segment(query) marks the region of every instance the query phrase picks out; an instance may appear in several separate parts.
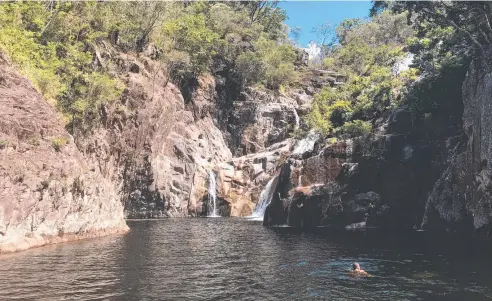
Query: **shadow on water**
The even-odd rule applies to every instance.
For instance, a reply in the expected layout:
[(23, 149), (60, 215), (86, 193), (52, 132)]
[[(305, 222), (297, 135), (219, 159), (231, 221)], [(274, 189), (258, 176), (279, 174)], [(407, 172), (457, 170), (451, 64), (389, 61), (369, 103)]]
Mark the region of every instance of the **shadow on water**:
[[(383, 232), (379, 230), (355, 231), (334, 231), (320, 228), (314, 233), (306, 233), (290, 227), (265, 228), (260, 222), (244, 219), (225, 218), (205, 219), (181, 219), (129, 221), (131, 231), (126, 235), (59, 245), (0, 257), (0, 299), (73, 300), (290, 300), (489, 300), (492, 295), (492, 273), (489, 269), (491, 245), (487, 242), (432, 235), (425, 232)], [(353, 278), (346, 273), (355, 260), (374, 277), (368, 278)]]
[[(408, 293), (391, 295), (395, 292), (390, 293), (386, 296), (389, 300), (393, 297), (423, 300), (491, 300), (492, 294), (490, 280), (492, 280), (491, 261), (492, 242), (464, 237), (457, 237), (446, 233), (438, 235), (422, 231), (386, 231), (379, 229), (372, 229), (351, 231), (337, 230), (320, 227), (311, 232), (307, 233), (299, 229), (284, 227), (276, 227), (271, 229), (280, 235), (295, 236), (299, 239), (304, 239), (336, 247), (339, 260), (332, 262), (330, 266), (340, 266), (346, 269), (352, 262), (356, 261), (360, 263), (366, 271), (370, 272), (373, 276), (370, 280), (376, 291), (386, 286), (397, 288), (403, 293), (408, 288)], [(326, 270), (321, 269), (313, 272), (313, 275), (327, 275)]]

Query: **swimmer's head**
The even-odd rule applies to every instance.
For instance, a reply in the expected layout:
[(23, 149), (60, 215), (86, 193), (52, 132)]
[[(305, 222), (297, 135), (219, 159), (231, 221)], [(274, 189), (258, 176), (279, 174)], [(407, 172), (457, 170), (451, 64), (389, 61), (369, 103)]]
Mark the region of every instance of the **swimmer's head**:
[(353, 270), (360, 270), (360, 266), (359, 263), (355, 262), (353, 264)]

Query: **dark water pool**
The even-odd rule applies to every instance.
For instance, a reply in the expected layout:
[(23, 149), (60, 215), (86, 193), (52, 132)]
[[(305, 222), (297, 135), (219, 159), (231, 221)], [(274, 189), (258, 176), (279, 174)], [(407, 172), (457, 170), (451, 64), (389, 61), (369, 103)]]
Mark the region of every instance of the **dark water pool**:
[[(0, 300), (487, 300), (492, 297), (492, 249), (485, 244), (431, 237), (424, 233), (391, 234), (377, 231), (306, 234), (287, 228), (263, 228), (259, 222), (236, 218), (216, 218), (212, 219), (176, 219), (128, 222), (132, 231), (126, 235), (108, 237), (35, 249), (20, 253), (0, 256)], [(375, 277), (362, 279), (348, 277), (347, 272), (354, 260)]]

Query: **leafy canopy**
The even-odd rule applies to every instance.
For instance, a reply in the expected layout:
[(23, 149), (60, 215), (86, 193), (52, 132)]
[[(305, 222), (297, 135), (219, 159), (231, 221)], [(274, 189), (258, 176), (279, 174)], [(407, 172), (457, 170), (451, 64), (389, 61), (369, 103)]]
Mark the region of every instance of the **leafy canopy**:
[(154, 59), (161, 60), (169, 73), (180, 77), (193, 76), (212, 71), (215, 62), (222, 62), (234, 69), (245, 84), (263, 83), (268, 87), (276, 89), (296, 78), (293, 63), (295, 57), (293, 49), (288, 43), (286, 27), (283, 22), (286, 18), (285, 12), (277, 7), (278, 2), (257, 1), (251, 2), (210, 2), (200, 1), (191, 3), (146, 1), (142, 2), (62, 2), (51, 1), (47, 2), (6, 2), (0, 4), (0, 47), (48, 100), (59, 109), (67, 121), (73, 126), (97, 120), (101, 106), (120, 98), (125, 87), (119, 77), (115, 62), (103, 54), (109, 47), (121, 52), (142, 52), (151, 44), (159, 48)]
[[(328, 56), (324, 61), (325, 68), (335, 70), (346, 75), (348, 79), (344, 85), (326, 88), (318, 95), (314, 99), (313, 107), (308, 116), (308, 124), (313, 128), (326, 134), (340, 133), (350, 135), (354, 135), (367, 132), (369, 122), (386, 110), (400, 104), (408, 83), (416, 79), (417, 71), (407, 66), (403, 68), (397, 68), (407, 57), (404, 48), (407, 39), (413, 36), (413, 31), (406, 23), (406, 15), (383, 12), (369, 21), (364, 22), (359, 19), (345, 20), (336, 28), (337, 38), (340, 44), (333, 47)], [(353, 130), (356, 126), (359, 130)]]

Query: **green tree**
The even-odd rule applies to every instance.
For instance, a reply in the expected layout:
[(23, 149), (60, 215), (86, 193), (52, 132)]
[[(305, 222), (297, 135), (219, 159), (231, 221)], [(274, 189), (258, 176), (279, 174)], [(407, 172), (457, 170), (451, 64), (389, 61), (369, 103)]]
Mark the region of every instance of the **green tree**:
[(340, 127), (338, 131), (342, 134), (346, 135), (350, 137), (366, 136), (370, 134), (372, 130), (372, 125), (370, 122), (361, 120), (355, 120), (344, 123), (342, 127)]
[(117, 99), (121, 90), (118, 80), (100, 70), (94, 70), (94, 57), (97, 41), (105, 36), (104, 30), (98, 21), (97, 4), (90, 2), (78, 2), (72, 3), (64, 2), (50, 3), (30, 2), (14, 2), (0, 5), (0, 48), (8, 54), (11, 59), (49, 101), (56, 105), (65, 116), (68, 121), (85, 119), (88, 113), (98, 109), (90, 105), (99, 104), (103, 101), (109, 101), (108, 93)]
[(241, 75), (244, 86), (251, 85), (260, 82), (263, 77), (264, 79), (265, 70), (265, 66), (263, 61), (261, 57), (257, 53), (251, 52), (245, 52), (238, 56), (236, 63), (236, 69)]
[(265, 84), (272, 89), (278, 89), (282, 84), (287, 85), (296, 79), (296, 74), (294, 64), (296, 58), (296, 54), (290, 45), (286, 44), (279, 44), (272, 40), (268, 39), (266, 35), (262, 35), (258, 40), (253, 43), (254, 46), (263, 63), (264, 69)]
[(201, 13), (196, 15), (185, 15), (177, 19), (164, 24), (164, 33), (170, 36), (175, 48), (180, 51), (186, 52), (190, 58), (190, 70), (192, 73), (199, 74), (207, 70), (211, 64), (213, 56), (215, 55), (218, 44), (222, 43), (218, 34), (206, 26), (206, 16)]
[(429, 73), (439, 72), (442, 66), (462, 65), (474, 58), (487, 55), (492, 41), (492, 8), (489, 2), (469, 1), (433, 1), (429, 2), (404, 2), (395, 4), (389, 7), (395, 12), (408, 11), (408, 22), (414, 25), (417, 33), (411, 44), (411, 51), (416, 54), (416, 63), (422, 71)]
[(152, 1), (146, 2), (104, 2), (100, 1), (74, 2), (8, 2), (0, 4), (0, 47), (48, 100), (62, 112), (65, 118), (72, 126), (94, 124), (102, 106), (119, 98), (124, 88), (118, 77), (119, 63), (113, 54), (120, 52), (138, 53), (152, 49), (152, 59), (161, 60), (160, 69), (165, 69), (171, 79), (181, 83), (183, 79), (213, 71), (215, 65), (224, 65), (238, 72), (245, 84), (264, 83), (267, 87), (277, 89), (295, 79), (294, 61), (295, 53), (287, 41), (284, 21), (286, 17), (285, 12), (277, 6), (278, 2), (177, 2), (169, 3)]
[(325, 133), (353, 135), (366, 133), (371, 121), (385, 111), (402, 103), (408, 84), (415, 80), (417, 76), (417, 70), (410, 68), (404, 71), (394, 71), (393, 66), (405, 58), (407, 54), (404, 50), (407, 39), (413, 37), (413, 31), (406, 23), (406, 14), (393, 14), (388, 11), (379, 14), (368, 21), (363, 21), (359, 19), (345, 20), (337, 27), (337, 38), (340, 44), (333, 48), (324, 61), (325, 68), (335, 70), (346, 75), (346, 84), (332, 88), (325, 88), (320, 94), (315, 97), (313, 108), (308, 116), (308, 124), (313, 128)]

